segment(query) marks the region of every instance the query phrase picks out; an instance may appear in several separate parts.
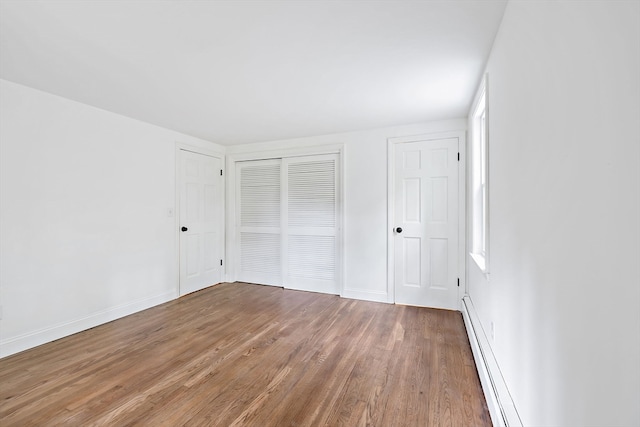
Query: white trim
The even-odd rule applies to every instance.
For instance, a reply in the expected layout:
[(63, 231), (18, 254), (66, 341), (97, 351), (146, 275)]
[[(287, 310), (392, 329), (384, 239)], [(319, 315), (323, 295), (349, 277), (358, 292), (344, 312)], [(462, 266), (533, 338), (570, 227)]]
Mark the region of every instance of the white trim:
[(283, 158), (302, 156), (329, 154), (342, 154), (344, 148), (344, 144), (331, 144), (329, 145), (322, 145), (303, 147), (297, 147), (256, 151), (233, 153), (227, 154), (227, 158), (234, 163), (239, 161), (260, 160)]
[(388, 296), (387, 292), (381, 291), (374, 291), (363, 289), (343, 289), (341, 297), (350, 299), (354, 299), (368, 301), (385, 303), (389, 303), (387, 296)]
[(466, 134), (463, 130), (387, 138), (388, 163), (387, 170), (387, 271), (387, 303), (395, 303), (395, 262), (394, 258), (395, 248), (395, 238), (393, 230), (395, 226), (395, 212), (394, 208), (395, 194), (395, 152), (394, 148), (396, 144), (454, 138), (458, 138), (458, 150), (460, 154), (458, 169), (459, 174), (458, 185), (458, 274), (461, 283), (458, 289), (459, 309), (462, 304), (462, 298), (465, 293), (466, 285), (466, 258), (465, 254), (466, 224)]
[(394, 243), (395, 211), (395, 159), (395, 138), (389, 138), (387, 141), (387, 227), (387, 284), (386, 288), (387, 294), (387, 303), (395, 303), (395, 247)]
[(180, 149), (196, 153), (208, 155), (213, 157), (217, 157), (222, 159), (226, 156), (224, 152), (213, 148), (197, 146), (198, 145), (187, 144), (179, 141), (175, 141), (176, 149)]
[(484, 275), (488, 275), (488, 273), (486, 270), (486, 261), (485, 257), (480, 254), (479, 254), (471, 252), (469, 254), (470, 256), (475, 262), (480, 270), (486, 274)]
[(224, 152), (211, 148), (191, 145), (176, 141), (174, 150), (175, 164), (175, 193), (174, 210), (175, 250), (175, 257), (177, 268), (177, 275), (176, 279), (177, 289), (177, 295), (182, 296), (189, 293), (182, 293), (180, 283), (180, 190), (182, 186), (181, 179), (180, 150), (217, 158), (220, 160), (220, 166), (223, 171), (223, 180), (220, 203), (223, 204), (221, 219), (222, 223), (220, 229), (223, 245), (222, 251), (223, 261), (223, 268), (221, 276), (222, 281), (226, 281), (227, 260), (229, 259), (225, 251), (226, 245), (226, 220), (225, 216), (226, 210), (224, 204), (226, 202), (225, 189), (225, 182), (227, 181), (226, 172), (226, 161)]
[(5, 357), (46, 343), (51, 342), (106, 323), (175, 299), (179, 295), (174, 291), (169, 291), (155, 296), (143, 298), (99, 311), (90, 315), (58, 324), (4, 340), (0, 340), (0, 357)]
[(467, 173), (467, 131), (461, 133), (458, 145), (459, 154), (458, 199), (458, 267), (459, 284), (458, 293), (460, 300), (460, 309), (462, 309), (462, 297), (466, 295), (467, 281), (466, 277), (467, 265), (466, 253), (467, 249), (466, 243), (467, 235), (466, 224), (467, 226), (467, 203), (466, 205), (467, 195), (466, 175)]
[(236, 181), (235, 177), (237, 172), (236, 167), (236, 161), (232, 155), (227, 155), (226, 161), (225, 192), (225, 209), (226, 213), (225, 230), (225, 259), (227, 260), (225, 270), (225, 276), (224, 278), (226, 282), (233, 282), (237, 281), (238, 262), (235, 256), (237, 244), (236, 239), (236, 202), (235, 198), (236, 190)]
[(492, 421), (493, 425), (497, 427), (522, 427), (523, 425), (507, 387), (478, 316), (468, 294), (463, 300), (462, 311), (465, 325), (479, 376)]
[[(489, 138), (490, 128), (489, 93), (489, 78), (488, 73), (485, 73), (480, 82), (471, 107), (468, 120), (469, 136), (470, 169), (468, 187), (468, 226), (469, 234), (468, 239), (469, 253), (488, 280), (490, 271), (490, 190), (490, 142)], [(486, 199), (485, 214), (483, 219), (484, 223), (485, 246), (484, 253), (474, 252), (474, 231), (473, 227), (474, 219), (474, 204), (473, 200), (474, 194), (473, 182), (474, 168), (473, 146), (474, 142), (475, 122), (478, 111), (481, 106), (481, 101), (484, 101), (485, 129), (484, 141), (485, 145), (485, 189)]]
[(336, 258), (338, 263), (337, 276), (338, 284), (341, 298), (345, 296), (346, 276), (345, 239), (346, 232), (345, 229), (345, 216), (346, 208), (345, 185), (346, 179), (345, 166), (346, 146), (341, 144), (338, 148), (337, 172), (338, 176), (338, 190), (337, 201), (338, 205), (337, 209), (338, 215), (338, 253)]
[(226, 155), (226, 170), (231, 172), (225, 174), (226, 178), (226, 252), (225, 256), (227, 260), (225, 282), (237, 282), (238, 272), (238, 256), (227, 256), (231, 254), (239, 254), (236, 221), (236, 200), (237, 196), (236, 179), (236, 164), (243, 161), (277, 159), (317, 155), (338, 154), (337, 166), (338, 182), (338, 213), (339, 217), (338, 236), (338, 249), (337, 260), (339, 264), (337, 270), (338, 289), (342, 297), (344, 293), (345, 271), (344, 231), (345, 197), (345, 174), (344, 170), (345, 162), (345, 144), (332, 144), (303, 147), (299, 147), (234, 153)]

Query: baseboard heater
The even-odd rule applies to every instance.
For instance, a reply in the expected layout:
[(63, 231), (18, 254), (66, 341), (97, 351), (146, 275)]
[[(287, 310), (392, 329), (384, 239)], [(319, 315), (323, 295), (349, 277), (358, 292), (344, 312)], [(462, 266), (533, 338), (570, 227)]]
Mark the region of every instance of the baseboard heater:
[(523, 427), (522, 423), (495, 358), (491, 349), (472, 302), (468, 295), (463, 298), (462, 310), (466, 328), (478, 372), (489, 410), (493, 425), (497, 427)]

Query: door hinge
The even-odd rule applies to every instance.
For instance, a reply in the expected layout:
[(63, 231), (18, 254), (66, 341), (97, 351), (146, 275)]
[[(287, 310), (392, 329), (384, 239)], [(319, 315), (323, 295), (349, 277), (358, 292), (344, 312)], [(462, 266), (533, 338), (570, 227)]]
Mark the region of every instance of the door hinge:
[(223, 261), (221, 258), (220, 263), (221, 267), (223, 265)]
[(460, 284), (460, 280), (458, 277), (457, 281), (457, 285), (459, 288)]
[(459, 162), (460, 160), (460, 152), (457, 153), (458, 159)]

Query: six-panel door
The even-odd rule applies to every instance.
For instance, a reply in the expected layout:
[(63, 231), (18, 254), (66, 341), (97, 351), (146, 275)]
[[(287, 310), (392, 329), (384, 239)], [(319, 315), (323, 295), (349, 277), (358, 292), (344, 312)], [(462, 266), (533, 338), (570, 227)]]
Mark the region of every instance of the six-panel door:
[(399, 143), (395, 146), (394, 205), (394, 253), (395, 303), (449, 309), (458, 309), (457, 257), (458, 243), (458, 138)]
[(180, 294), (183, 295), (206, 287), (222, 281), (222, 268), (221, 263), (224, 244), (222, 237), (223, 215), (222, 190), (223, 178), (220, 174), (221, 166), (221, 159), (184, 150), (180, 150), (180, 197), (179, 201), (180, 237), (179, 241), (180, 251)]

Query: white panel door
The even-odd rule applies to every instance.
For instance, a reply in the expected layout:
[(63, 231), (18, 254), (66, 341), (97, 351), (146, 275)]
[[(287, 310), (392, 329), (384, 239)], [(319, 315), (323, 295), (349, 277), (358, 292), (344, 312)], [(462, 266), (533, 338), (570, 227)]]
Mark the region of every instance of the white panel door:
[(247, 282), (278, 286), (282, 286), (281, 227), (281, 213), (282, 209), (281, 190), (281, 159), (237, 162), (236, 173), (237, 215), (236, 222), (238, 241), (238, 251), (239, 267), (237, 280)]
[(312, 156), (287, 158), (282, 161), (283, 204), (284, 208), (282, 223), (283, 234), (282, 238), (283, 254), (284, 287), (293, 289), (335, 294), (339, 294), (338, 265), (339, 242), (338, 185), (338, 155), (316, 155)]
[(449, 309), (459, 309), (458, 274), (458, 139), (451, 138), (395, 144), (394, 197), (394, 263), (395, 303)]
[(222, 268), (221, 263), (224, 243), (223, 238), (223, 201), (221, 167), (221, 159), (184, 150), (179, 150), (180, 174), (179, 206), (180, 234), (179, 242), (180, 250), (180, 294), (182, 295), (199, 290), (222, 281)]

